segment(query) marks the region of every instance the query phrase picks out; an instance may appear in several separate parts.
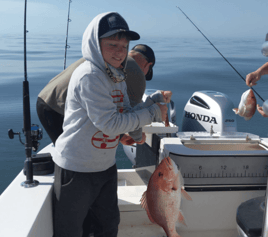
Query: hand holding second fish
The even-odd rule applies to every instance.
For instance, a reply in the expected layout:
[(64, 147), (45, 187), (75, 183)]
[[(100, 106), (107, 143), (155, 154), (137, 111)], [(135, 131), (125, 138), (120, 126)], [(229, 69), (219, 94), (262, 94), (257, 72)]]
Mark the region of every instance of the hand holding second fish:
[(261, 76), (261, 72), (260, 74), (259, 70), (257, 70), (253, 72), (248, 74), (246, 77), (246, 84), (251, 87), (257, 85), (257, 81), (260, 80)]
[(251, 87), (252, 86), (256, 85), (257, 84), (256, 82), (261, 79), (262, 76), (268, 74), (268, 62), (267, 62), (255, 71), (251, 73), (248, 74), (246, 78), (246, 84)]
[(263, 111), (263, 107), (262, 107), (257, 104), (257, 109), (260, 114), (264, 117), (268, 117), (268, 115), (264, 113), (266, 112)]

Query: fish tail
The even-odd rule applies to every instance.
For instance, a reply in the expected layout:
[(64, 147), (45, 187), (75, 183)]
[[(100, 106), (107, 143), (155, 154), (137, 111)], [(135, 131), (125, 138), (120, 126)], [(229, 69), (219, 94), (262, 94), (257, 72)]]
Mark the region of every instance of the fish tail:
[(175, 231), (174, 233), (170, 234), (165, 233), (167, 234), (167, 237), (182, 237)]

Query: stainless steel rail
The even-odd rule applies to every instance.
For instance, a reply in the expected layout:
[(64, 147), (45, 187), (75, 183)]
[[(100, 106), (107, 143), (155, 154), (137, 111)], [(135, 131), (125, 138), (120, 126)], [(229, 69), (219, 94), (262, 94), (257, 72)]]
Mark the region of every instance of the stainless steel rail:
[(265, 200), (265, 206), (263, 220), (263, 222), (262, 235), (260, 236), (264, 237), (268, 237), (268, 210), (267, 206), (268, 200), (267, 202), (268, 194), (268, 177), (267, 179), (266, 193)]

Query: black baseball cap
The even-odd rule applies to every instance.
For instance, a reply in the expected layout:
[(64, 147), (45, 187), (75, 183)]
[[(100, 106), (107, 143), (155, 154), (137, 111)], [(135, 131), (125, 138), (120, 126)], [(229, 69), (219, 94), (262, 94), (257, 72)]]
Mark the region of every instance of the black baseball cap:
[(146, 59), (148, 63), (152, 62), (152, 65), (150, 67), (148, 72), (145, 77), (147, 81), (151, 80), (153, 76), (153, 69), (152, 69), (155, 63), (155, 57), (154, 52), (149, 46), (141, 44), (139, 44), (135, 46), (131, 49), (142, 54)]
[(105, 16), (100, 20), (99, 27), (98, 37), (101, 38), (103, 38), (111, 36), (114, 34), (121, 32), (123, 32), (130, 37), (130, 40), (138, 40), (140, 39), (140, 35), (137, 33), (133, 31), (130, 31), (127, 23), (122, 16), (117, 13), (110, 13)]

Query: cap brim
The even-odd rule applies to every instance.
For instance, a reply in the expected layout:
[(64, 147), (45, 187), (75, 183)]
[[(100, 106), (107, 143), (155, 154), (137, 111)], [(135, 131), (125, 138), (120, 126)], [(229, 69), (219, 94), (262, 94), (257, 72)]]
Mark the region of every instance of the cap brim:
[(109, 37), (117, 33), (122, 32), (126, 32), (124, 33), (130, 37), (130, 40), (138, 40), (140, 39), (140, 35), (137, 33), (133, 31), (129, 31), (122, 29), (118, 29), (116, 30), (110, 31), (101, 36), (100, 38), (104, 38)]
[(145, 77), (146, 79), (146, 81), (150, 81), (152, 79), (153, 75), (153, 69), (150, 69), (148, 73), (147, 73)]

